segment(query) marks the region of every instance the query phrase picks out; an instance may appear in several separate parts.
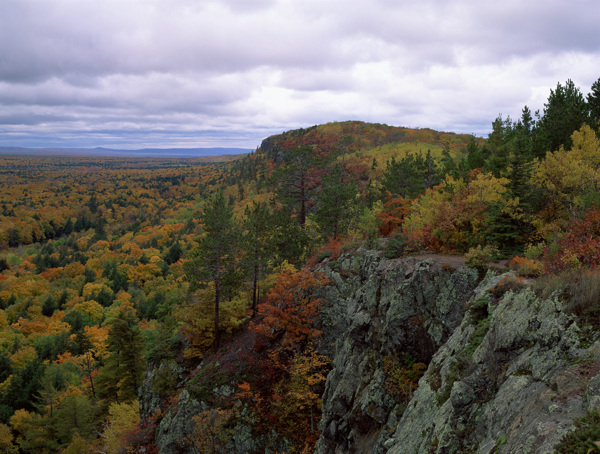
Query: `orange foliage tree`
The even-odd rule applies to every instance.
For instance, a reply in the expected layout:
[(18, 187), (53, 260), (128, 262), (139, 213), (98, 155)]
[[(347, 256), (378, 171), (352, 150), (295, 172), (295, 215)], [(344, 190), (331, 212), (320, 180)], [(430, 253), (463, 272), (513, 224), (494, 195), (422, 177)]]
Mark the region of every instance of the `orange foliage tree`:
[(555, 272), (583, 266), (591, 268), (597, 268), (600, 264), (600, 209), (596, 209), (588, 211), (583, 220), (577, 220), (572, 223), (569, 231), (561, 236), (555, 243), (550, 245), (545, 248), (543, 256), (543, 260), (546, 270), (550, 272)]
[(260, 321), (252, 323), (251, 328), (258, 334), (273, 339), (281, 339), (282, 344), (286, 349), (295, 350), (303, 348), (309, 340), (316, 338), (321, 332), (314, 327), (313, 323), (319, 311), (319, 306), (323, 300), (316, 295), (316, 291), (327, 283), (328, 279), (321, 273), (312, 273), (306, 269), (296, 272), (284, 271), (279, 275), (275, 285), (266, 297), (265, 301), (259, 305), (258, 310)]
[(379, 230), (382, 235), (388, 236), (401, 226), (410, 209), (410, 200), (406, 199), (401, 196), (394, 198), (392, 198), (388, 190), (388, 200), (383, 205), (383, 210), (377, 213), (377, 217), (381, 223)]

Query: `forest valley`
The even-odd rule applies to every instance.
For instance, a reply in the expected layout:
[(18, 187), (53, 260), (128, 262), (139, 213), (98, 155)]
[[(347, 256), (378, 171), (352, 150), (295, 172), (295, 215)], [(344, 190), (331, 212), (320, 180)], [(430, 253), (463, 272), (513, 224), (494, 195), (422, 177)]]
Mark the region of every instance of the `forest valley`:
[[(322, 392), (330, 361), (320, 341), (321, 332), (315, 324), (322, 301), (319, 290), (328, 284), (318, 265), (361, 248), (377, 249), (389, 259), (423, 251), (464, 255), (472, 267), (505, 258), (520, 277), (531, 278), (568, 274), (572, 280), (597, 271), (600, 255), (600, 78), (586, 97), (570, 80), (552, 90), (542, 112), (533, 113), (525, 106), (519, 119), (496, 117), (488, 138), (351, 121), (325, 124), (268, 137), (254, 153), (215, 160), (0, 155), (0, 452), (158, 452), (154, 439), (157, 424), (177, 402), (183, 386), (197, 400), (209, 404), (194, 416), (195, 433), (183, 442), (200, 452), (219, 453), (235, 420), (251, 419), (253, 436), (270, 438), (276, 447), (284, 440), (287, 452), (312, 452), (318, 436)], [(404, 400), (427, 366), (406, 358), (386, 363), (390, 394)], [(160, 409), (141, 420), (137, 393), (149, 369), (153, 371), (150, 387), (160, 398)], [(226, 396), (213, 390), (228, 384)]]

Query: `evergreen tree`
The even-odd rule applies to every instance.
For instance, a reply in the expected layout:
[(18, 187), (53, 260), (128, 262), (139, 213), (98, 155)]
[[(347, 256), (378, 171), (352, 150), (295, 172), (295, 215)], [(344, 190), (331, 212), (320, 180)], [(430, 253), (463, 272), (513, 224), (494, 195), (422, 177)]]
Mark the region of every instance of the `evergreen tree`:
[(328, 237), (337, 239), (340, 234), (344, 234), (355, 219), (357, 215), (358, 207), (357, 195), (358, 189), (355, 183), (348, 178), (344, 179), (341, 166), (334, 171), (323, 178), (315, 215), (315, 219), (318, 225), (318, 229), (326, 239)]
[(85, 269), (84, 276), (84, 284), (95, 282), (97, 278), (96, 273), (91, 269), (86, 267)]
[(42, 314), (48, 317), (52, 316), (57, 307), (56, 303), (52, 294), (49, 294), (47, 298), (45, 300), (42, 307)]
[(289, 211), (290, 215), (294, 216), (302, 229), (306, 225), (307, 212), (312, 190), (316, 184), (316, 180), (311, 174), (311, 168), (315, 163), (314, 149), (309, 146), (302, 146), (295, 149), (287, 151), (284, 156), (284, 163), (280, 170), (274, 173), (273, 177), (281, 184), (280, 188), (276, 191), (277, 198)]
[(12, 407), (13, 411), (17, 409), (24, 409), (31, 411), (35, 409), (34, 404), (36, 400), (36, 396), (40, 388), (40, 381), (43, 375), (45, 366), (38, 360), (34, 360), (27, 363), (23, 368), (13, 375), (7, 388), (0, 398), (0, 404), (6, 405)]
[(427, 189), (439, 183), (440, 179), (437, 171), (437, 167), (431, 156), (430, 150), (425, 158), (420, 151), (418, 154), (409, 153), (397, 161), (393, 156), (388, 162), (381, 181), (381, 186), (382, 196), (386, 197), (388, 191), (392, 198), (399, 196), (412, 199), (416, 197)]
[(177, 262), (182, 256), (183, 255), (183, 251), (179, 242), (180, 241), (175, 241), (171, 246), (167, 252), (165, 256), (164, 261), (170, 265)]
[(274, 264), (281, 264), (284, 260), (295, 265), (300, 265), (303, 261), (310, 245), (310, 238), (306, 230), (300, 226), (296, 220), (290, 216), (288, 210), (275, 208), (272, 213), (273, 240), (274, 250), (276, 253), (274, 258)]
[(531, 112), (527, 105), (522, 109), (521, 123), (527, 136), (527, 137), (531, 137), (531, 135), (532, 131), (535, 126), (535, 122), (532, 117)]
[(245, 219), (243, 224), (244, 232), (242, 243), (242, 247), (245, 251), (244, 262), (245, 266), (249, 269), (252, 281), (252, 305), (253, 317), (256, 313), (259, 294), (258, 282), (269, 261), (273, 254), (272, 219), (268, 208), (266, 204), (253, 202), (252, 207), (248, 206), (245, 211)]
[(470, 136), (469, 141), (467, 145), (467, 154), (466, 163), (460, 166), (460, 170), (463, 175), (464, 176), (468, 175), (469, 171), (475, 169), (483, 168), (489, 155), (489, 149), (480, 147), (477, 143), (474, 136)]
[(552, 90), (545, 106), (544, 113), (538, 122), (534, 131), (536, 136), (534, 151), (535, 156), (544, 157), (546, 152), (558, 150), (563, 145), (567, 150), (572, 146), (571, 137), (572, 133), (580, 128), (585, 123), (589, 122), (589, 111), (588, 106), (580, 90), (574, 84), (570, 78), (563, 87), (559, 82), (556, 89)]
[(591, 92), (587, 96), (587, 101), (589, 109), (590, 117), (590, 126), (595, 129), (597, 134), (600, 134), (600, 78), (594, 82), (591, 88)]
[(64, 289), (58, 301), (57, 302), (57, 308), (59, 309), (63, 309), (67, 308), (65, 306), (68, 300), (69, 296), (67, 291), (65, 290)]
[(2, 272), (10, 269), (10, 265), (8, 263), (4, 258), (0, 258), (0, 272)]
[(424, 185), (425, 189), (432, 188), (437, 185), (441, 182), (441, 177), (439, 172), (438, 167), (433, 158), (430, 149), (428, 149), (426, 154), (425, 159), (423, 170)]
[(121, 290), (127, 290), (128, 286), (128, 280), (127, 275), (123, 272), (118, 270), (117, 266), (115, 260), (108, 262), (103, 271), (102, 276), (112, 281), (110, 287), (115, 295)]
[(136, 319), (131, 311), (121, 310), (110, 327), (107, 340), (109, 355), (105, 362), (105, 366), (100, 371), (97, 381), (99, 396), (109, 401), (113, 399), (122, 402), (133, 400), (137, 398), (138, 390), (142, 383), (145, 365), (141, 332)]
[(215, 288), (214, 315), (214, 331), (215, 335), (214, 350), (218, 350), (220, 342), (220, 330), (219, 313), (221, 298), (236, 287), (239, 282), (239, 271), (237, 267), (236, 253), (239, 246), (239, 228), (234, 219), (232, 208), (227, 202), (222, 190), (211, 198), (203, 211), (204, 234), (199, 238), (197, 247), (191, 254), (191, 260), (185, 266), (187, 277), (191, 285), (191, 290), (204, 286), (212, 282)]
[(74, 228), (74, 226), (71, 218), (68, 218), (62, 231), (64, 235), (69, 235), (73, 232)]
[(446, 143), (442, 152), (441, 165), (441, 175), (449, 175), (455, 178), (459, 178), (459, 169), (457, 164), (451, 155), (449, 145)]
[(486, 221), (484, 227), (486, 242), (498, 247), (502, 252), (502, 256), (508, 256), (516, 252), (516, 247), (519, 236), (519, 230), (515, 220), (502, 210), (501, 205), (496, 203), (487, 208), (486, 215)]
[(486, 145), (489, 152), (485, 166), (485, 170), (490, 171), (497, 177), (501, 177), (505, 174), (510, 158), (510, 141), (512, 137), (512, 131), (513, 125), (509, 116), (504, 121), (500, 115), (492, 124), (492, 131), (489, 135)]
[(12, 361), (9, 354), (5, 351), (0, 351), (0, 383), (4, 382), (12, 373)]
[(76, 434), (83, 438), (88, 438), (93, 433), (94, 427), (94, 409), (88, 397), (81, 395), (73, 395), (65, 398), (61, 405), (57, 415), (57, 434), (62, 442), (70, 442), (71, 438)]

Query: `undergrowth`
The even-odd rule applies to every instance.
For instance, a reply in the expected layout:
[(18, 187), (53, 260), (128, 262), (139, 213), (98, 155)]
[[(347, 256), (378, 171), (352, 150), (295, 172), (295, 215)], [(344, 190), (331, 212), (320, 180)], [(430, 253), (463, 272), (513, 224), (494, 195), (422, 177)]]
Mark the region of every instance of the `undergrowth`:
[(583, 270), (579, 269), (552, 275), (546, 275), (539, 278), (534, 285), (534, 290), (539, 297), (544, 299), (554, 294), (564, 303), (564, 309), (569, 313), (576, 315), (582, 323), (583, 326), (589, 326), (596, 329), (600, 328), (600, 270)]
[(600, 452), (600, 446), (596, 443), (600, 441), (600, 415), (597, 411), (590, 412), (585, 416), (575, 421), (575, 430), (565, 435), (560, 443), (556, 448), (556, 453), (561, 454), (587, 454)]

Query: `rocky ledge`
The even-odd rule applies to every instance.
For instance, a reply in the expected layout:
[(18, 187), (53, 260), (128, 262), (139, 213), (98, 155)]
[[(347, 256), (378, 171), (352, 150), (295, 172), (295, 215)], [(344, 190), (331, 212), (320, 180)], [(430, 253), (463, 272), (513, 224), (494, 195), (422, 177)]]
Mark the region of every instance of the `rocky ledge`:
[[(433, 259), (422, 261), (410, 258), (393, 260), (380, 259), (375, 253), (365, 253), (362, 257), (343, 258), (325, 268), (335, 285), (327, 290), (327, 302), (324, 314), (324, 327), (337, 323), (335, 351), (323, 398), (323, 418), (316, 453), (520, 453), (551, 453), (565, 434), (573, 429), (575, 420), (600, 406), (600, 343), (584, 337), (574, 317), (563, 310), (563, 303), (555, 296), (542, 299), (512, 274), (489, 271), (481, 280), (476, 270), (464, 267), (454, 270)], [(427, 363), (427, 370), (404, 401), (390, 391), (386, 361), (409, 357), (414, 362)]]

